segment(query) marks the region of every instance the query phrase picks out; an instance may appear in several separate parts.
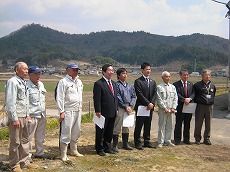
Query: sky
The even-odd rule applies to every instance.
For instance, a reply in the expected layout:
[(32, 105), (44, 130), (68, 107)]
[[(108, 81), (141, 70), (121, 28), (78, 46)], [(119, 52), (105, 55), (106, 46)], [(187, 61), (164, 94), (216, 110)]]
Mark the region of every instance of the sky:
[[(219, 36), (228, 39), (229, 37), (229, 20), (225, 16), (228, 10), (224, 4), (217, 3), (210, 0), (0, 0), (0, 38), (9, 34), (21, 28), (22, 26), (34, 23), (66, 33), (75, 34), (87, 34), (93, 32), (107, 31), (109, 30), (133, 32), (134, 31), (142, 31), (154, 34), (168, 36), (174, 36), (189, 35), (195, 33), (207, 34)], [(221, 2), (227, 3), (229, 0), (222, 0)]]

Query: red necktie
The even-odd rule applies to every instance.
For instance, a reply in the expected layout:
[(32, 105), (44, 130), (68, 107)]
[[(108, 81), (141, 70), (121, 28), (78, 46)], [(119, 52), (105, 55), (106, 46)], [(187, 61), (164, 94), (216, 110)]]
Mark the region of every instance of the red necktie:
[(184, 87), (185, 97), (187, 98), (188, 97), (188, 93), (187, 86), (186, 82), (184, 82)]
[(110, 81), (108, 81), (108, 84), (111, 91), (114, 96), (114, 91), (112, 85)]

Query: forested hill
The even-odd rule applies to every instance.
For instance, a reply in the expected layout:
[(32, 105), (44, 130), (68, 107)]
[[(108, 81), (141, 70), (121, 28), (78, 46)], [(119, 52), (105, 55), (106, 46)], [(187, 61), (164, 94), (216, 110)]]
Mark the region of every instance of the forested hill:
[(54, 59), (68, 60), (72, 59), (79, 60), (86, 60), (95, 59), (95, 57), (109, 57), (121, 63), (139, 64), (144, 61), (148, 61), (154, 65), (152, 66), (157, 66), (174, 61), (184, 61), (190, 64), (196, 59), (196, 61), (203, 64), (208, 67), (218, 64), (227, 65), (228, 44), (228, 40), (220, 37), (195, 33), (196, 34), (175, 37), (173, 36), (164, 36), (147, 33), (142, 31), (136, 32), (131, 32), (105, 31), (87, 34), (69, 34), (57, 31), (47, 27), (44, 27), (38, 24), (25, 25), (20, 29), (4, 37), (0, 38), (0, 59), (5, 60), (12, 59), (25, 61), (29, 64), (31, 63), (41, 65), (45, 64)]

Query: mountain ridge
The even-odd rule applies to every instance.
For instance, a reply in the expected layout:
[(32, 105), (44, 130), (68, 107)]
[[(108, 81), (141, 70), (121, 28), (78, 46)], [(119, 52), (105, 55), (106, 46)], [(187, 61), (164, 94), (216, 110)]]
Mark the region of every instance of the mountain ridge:
[(151, 34), (143, 31), (128, 32), (122, 31), (124, 32), (109, 30), (111, 31), (92, 32), (88, 34), (70, 34), (62, 32), (37, 24), (29, 24), (24, 26), (20, 29), (10, 34), (0, 38), (0, 59), (4, 60), (8, 59), (12, 59), (17, 61), (22, 60), (28, 63), (35, 63), (39, 65), (45, 65), (54, 59), (67, 60), (84, 60), (89, 61), (93, 58), (99, 56), (99, 57), (110, 58), (120, 63), (139, 64), (145, 61), (149, 61), (154, 66), (162, 65), (168, 62), (181, 60), (187, 62), (187, 66), (192, 64), (196, 58), (198, 66), (206, 67), (210, 67), (218, 63), (223, 65), (227, 65), (228, 55), (228, 40), (215, 35), (206, 35), (198, 33), (194, 33), (190, 35), (174, 36), (164, 36), (155, 34)]

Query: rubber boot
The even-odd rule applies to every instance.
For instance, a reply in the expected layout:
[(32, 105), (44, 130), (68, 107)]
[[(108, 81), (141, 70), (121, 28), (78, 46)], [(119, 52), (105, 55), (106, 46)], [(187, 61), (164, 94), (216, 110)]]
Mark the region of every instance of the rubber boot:
[(119, 135), (113, 135), (113, 151), (115, 152), (119, 152), (118, 145), (118, 139)]
[(126, 150), (133, 150), (133, 148), (131, 146), (130, 147), (128, 143), (129, 133), (122, 133), (123, 149), (124, 148)]
[(62, 161), (69, 161), (69, 158), (67, 156), (67, 149), (68, 145), (64, 143), (60, 142), (60, 152)]
[(80, 154), (77, 149), (77, 142), (71, 141), (70, 144), (70, 155), (73, 156), (81, 157), (85, 155)]

